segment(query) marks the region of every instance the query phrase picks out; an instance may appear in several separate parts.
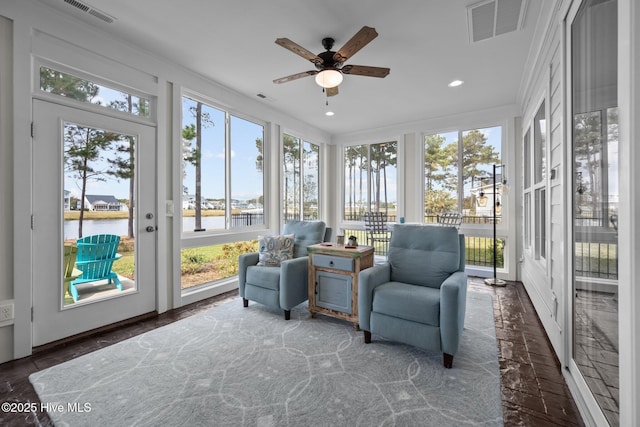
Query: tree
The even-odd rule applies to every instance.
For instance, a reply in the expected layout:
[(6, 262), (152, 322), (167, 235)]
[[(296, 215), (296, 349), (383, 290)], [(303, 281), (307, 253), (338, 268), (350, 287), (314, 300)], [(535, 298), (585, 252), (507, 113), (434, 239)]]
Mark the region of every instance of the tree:
[(601, 111), (578, 114), (574, 117), (574, 165), (580, 189), (576, 191), (578, 199), (577, 203), (580, 210), (585, 210), (591, 217), (599, 211), (602, 200), (602, 186), (601, 182), (603, 155)]
[(134, 214), (135, 174), (135, 137), (122, 135), (118, 139), (114, 140), (114, 150), (117, 154), (108, 160), (111, 169), (107, 173), (115, 177), (119, 180), (121, 179), (128, 180), (129, 186), (128, 213), (128, 238), (134, 238), (134, 229), (133, 224)]
[[(202, 111), (203, 103), (196, 101), (196, 105), (188, 108), (195, 120), (195, 124), (185, 125), (182, 131), (182, 136), (184, 141), (188, 141), (188, 150), (185, 152), (183, 143), (183, 160), (195, 165), (195, 225), (194, 230), (198, 231), (202, 230), (201, 219), (202, 197), (201, 188), (201, 167), (202, 139), (202, 129), (214, 126), (214, 122), (210, 119), (210, 113)], [(191, 143), (195, 138), (195, 148), (191, 148)]]
[[(349, 218), (344, 219), (355, 219), (356, 214), (361, 214), (363, 198), (363, 186), (362, 177), (367, 168), (367, 158), (369, 147), (368, 145), (356, 145), (345, 148), (345, 168), (347, 168), (349, 177)], [(357, 174), (358, 188), (354, 185), (356, 178)]]
[(63, 96), (64, 97), (90, 103), (97, 95), (99, 90), (99, 86), (92, 82), (88, 81), (54, 70), (44, 67), (40, 67), (40, 86), (43, 91)]
[[(303, 207), (303, 218), (317, 218), (318, 192), (318, 186), (319, 146), (306, 142), (304, 143), (303, 158), (304, 171), (305, 173), (302, 185), (303, 199), (302, 203)], [(313, 210), (312, 207), (315, 203), (315, 207)]]
[(435, 189), (430, 191), (426, 195), (425, 204), (427, 207), (429, 213), (440, 213), (453, 210), (457, 210), (457, 200), (450, 192), (443, 189)]
[[(135, 180), (135, 146), (136, 138), (132, 136), (123, 136), (115, 141), (115, 145), (114, 150), (116, 154), (114, 158), (107, 159), (112, 169), (108, 172), (119, 180), (122, 179), (128, 180), (129, 185), (128, 216), (128, 238), (134, 238)], [(147, 101), (142, 99), (137, 103), (133, 102), (133, 97), (129, 94), (124, 94), (124, 100), (112, 101), (110, 105), (115, 109), (138, 115), (147, 116), (149, 106)]]
[(345, 148), (345, 167), (348, 171), (348, 182), (349, 190), (348, 188), (349, 204), (349, 215), (345, 219), (349, 220), (353, 219), (354, 208), (355, 198), (355, 189), (354, 182), (355, 176), (356, 154), (356, 150), (354, 146), (350, 146)]
[(107, 150), (113, 141), (117, 140), (122, 136), (118, 134), (102, 130), (84, 127), (74, 124), (66, 124), (64, 136), (65, 146), (64, 158), (65, 170), (71, 173), (74, 178), (78, 181), (81, 189), (78, 237), (84, 237), (82, 232), (85, 206), (86, 187), (89, 181), (105, 181), (105, 177), (109, 172), (106, 167), (103, 169), (99, 167), (103, 164), (103, 155)]
[(264, 147), (263, 139), (261, 138), (256, 138), (255, 145), (256, 143), (256, 148), (258, 152), (258, 154), (256, 158), (256, 170), (262, 173), (263, 172), (264, 152)]
[(299, 215), (298, 201), (300, 173), (300, 140), (290, 135), (284, 134), (283, 139), (283, 153), (284, 161), (283, 165), (284, 171), (284, 193), (285, 209), (284, 214), (285, 220), (289, 220), (289, 204), (293, 202), (293, 215)]
[[(487, 139), (481, 131), (477, 130), (472, 130), (462, 137), (462, 179), (463, 183), (470, 182), (473, 189), (483, 179), (490, 177), (490, 173), (486, 170), (482, 169), (481, 166), (491, 165), (500, 162), (500, 156), (491, 145), (487, 145)], [(465, 199), (463, 207), (466, 209), (470, 209), (474, 206), (475, 200)], [(452, 157), (452, 162), (457, 162), (457, 146)]]
[(425, 156), (424, 160), (425, 174), (425, 212), (430, 214), (442, 212), (448, 210), (457, 210), (455, 194), (458, 188), (457, 175), (457, 141), (449, 144), (445, 145), (446, 140), (443, 135), (436, 134), (425, 137)]
[(425, 140), (425, 191), (427, 192), (434, 191), (435, 183), (444, 181), (447, 175), (446, 171), (451, 163), (452, 159), (443, 146), (445, 142), (445, 137), (442, 135), (436, 134), (427, 136)]
[(380, 211), (381, 206), (381, 191), (384, 195), (384, 201), (382, 204), (385, 208), (385, 213), (388, 213), (388, 203), (386, 169), (389, 166), (395, 166), (397, 163), (397, 144), (395, 143), (389, 143), (375, 144), (371, 145), (370, 156), (370, 171), (372, 175), (372, 181), (371, 185), (376, 211)]
[[(78, 180), (81, 191), (79, 202), (80, 213), (78, 225), (78, 236), (82, 238), (82, 233), (85, 205), (85, 200), (87, 183), (92, 180), (104, 181), (105, 170), (95, 168), (97, 163), (112, 141), (118, 138), (117, 134), (67, 123), (64, 127), (65, 152), (64, 154), (65, 170), (70, 172)], [(41, 66), (40, 71), (40, 86), (42, 90), (68, 98), (91, 103), (98, 94), (100, 88), (95, 83), (78, 78), (74, 76)]]

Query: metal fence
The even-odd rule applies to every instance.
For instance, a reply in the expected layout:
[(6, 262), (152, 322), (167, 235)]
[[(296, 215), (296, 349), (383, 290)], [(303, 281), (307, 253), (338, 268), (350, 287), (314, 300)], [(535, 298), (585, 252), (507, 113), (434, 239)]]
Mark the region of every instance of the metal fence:
[(574, 266), (576, 276), (594, 278), (618, 280), (618, 218), (616, 214), (608, 215), (599, 212), (586, 213), (574, 218), (574, 236), (575, 244), (574, 249), (575, 253)]
[[(469, 265), (485, 267), (493, 267), (493, 239), (491, 238), (465, 235), (465, 249), (466, 264)], [(352, 236), (356, 237), (360, 245), (367, 245), (367, 231), (360, 229), (349, 229), (344, 230), (345, 240)], [(505, 239), (498, 239), (497, 244), (497, 251), (496, 262), (498, 268), (504, 268), (504, 255)], [(388, 243), (382, 242), (376, 242), (374, 246), (376, 255), (386, 256), (388, 251)]]
[[(239, 227), (255, 225), (260, 225), (265, 224), (264, 213), (239, 213), (231, 215), (231, 227)], [(285, 222), (299, 219), (299, 215), (295, 213), (292, 213), (285, 215)], [(305, 215), (304, 220), (312, 221), (317, 219), (315, 214), (308, 214), (310, 215)]]
[[(608, 223), (606, 218), (600, 217), (590, 217), (588, 218), (576, 218), (575, 242), (575, 275), (583, 277), (600, 278), (618, 280), (618, 251), (616, 223)], [(466, 261), (468, 265), (487, 267), (493, 267), (493, 238), (465, 235), (466, 249)], [(232, 227), (239, 227), (264, 224), (264, 213), (240, 213), (232, 215), (231, 221)], [(363, 229), (349, 229), (344, 231), (345, 239), (353, 235), (361, 245), (367, 245), (367, 232)], [(493, 217), (465, 215), (463, 219), (463, 224), (492, 224)], [(497, 246), (497, 267), (501, 269), (504, 265), (504, 253), (505, 239), (498, 239)], [(375, 255), (387, 256), (388, 248), (388, 243), (382, 242), (375, 242)], [(425, 224), (436, 224), (438, 220), (438, 215), (425, 215)], [(344, 215), (346, 220), (363, 221), (361, 214)], [(388, 214), (387, 218), (388, 222), (396, 222), (397, 218), (396, 214)], [(300, 218), (297, 214), (291, 214), (284, 220), (288, 221)], [(305, 220), (312, 220), (317, 219), (310, 216)]]
[(240, 227), (247, 226), (264, 224), (264, 213), (241, 213), (237, 214), (231, 214), (231, 227)]

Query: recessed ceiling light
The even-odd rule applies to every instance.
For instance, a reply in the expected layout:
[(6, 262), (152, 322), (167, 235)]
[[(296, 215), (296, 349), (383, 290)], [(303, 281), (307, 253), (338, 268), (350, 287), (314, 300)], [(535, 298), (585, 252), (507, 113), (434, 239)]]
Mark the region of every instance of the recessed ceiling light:
[(447, 85), (450, 87), (456, 87), (462, 85), (464, 82), (461, 80), (454, 80)]
[(325, 114), (327, 116), (333, 116), (334, 114), (334, 112), (332, 111), (326, 111)]

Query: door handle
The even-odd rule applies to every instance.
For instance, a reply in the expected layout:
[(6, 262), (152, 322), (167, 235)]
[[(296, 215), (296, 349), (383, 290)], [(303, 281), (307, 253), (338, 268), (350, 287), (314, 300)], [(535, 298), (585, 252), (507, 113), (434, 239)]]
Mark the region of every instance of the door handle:
[(148, 232), (152, 232), (156, 231), (157, 227), (155, 227), (150, 225), (146, 227), (146, 231)]

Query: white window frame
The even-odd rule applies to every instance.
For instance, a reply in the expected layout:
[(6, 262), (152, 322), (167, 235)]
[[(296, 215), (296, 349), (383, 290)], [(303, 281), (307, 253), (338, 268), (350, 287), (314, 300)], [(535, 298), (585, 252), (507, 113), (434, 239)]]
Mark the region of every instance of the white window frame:
[[(323, 153), (322, 144), (315, 142), (311, 139), (300, 136), (298, 132), (285, 130), (280, 133), (280, 148), (279, 157), (281, 160), (280, 165), (284, 166), (284, 136), (287, 135), (300, 141), (300, 155), (299, 159), (300, 183), (300, 188), (297, 197), (299, 202), (300, 210), (299, 220), (303, 220), (304, 212), (304, 173), (305, 169), (303, 151), (304, 153), (304, 144), (307, 143), (318, 147), (318, 179), (317, 186), (318, 206), (317, 210), (318, 220), (323, 220), (323, 203), (322, 199), (323, 179), (323, 172), (322, 168), (323, 160)], [(287, 220), (284, 215), (282, 207), (280, 210), (280, 223), (284, 224)], [(280, 191), (284, 190), (284, 174), (283, 172), (279, 185)], [(283, 201), (286, 202), (283, 195)]]
[(265, 216), (264, 224), (241, 227), (229, 228), (228, 221), (231, 210), (230, 202), (231, 196), (231, 157), (225, 154), (225, 198), (226, 202), (225, 211), (225, 229), (208, 230), (191, 234), (183, 232), (182, 227), (181, 190), (183, 181), (182, 174), (182, 149), (181, 136), (183, 120), (181, 114), (176, 114), (176, 131), (174, 147), (174, 166), (177, 173), (175, 177), (177, 182), (174, 192), (176, 198), (180, 194), (180, 200), (174, 200), (174, 210), (180, 213), (174, 216), (179, 218), (177, 225), (182, 248), (199, 247), (245, 240), (244, 238), (233, 238), (245, 234), (249, 235), (248, 239), (255, 238), (256, 232), (268, 228), (268, 206), (270, 202), (267, 197), (269, 169), (269, 154), (270, 146), (268, 142), (270, 138), (269, 127), (266, 122), (235, 111), (209, 98), (189, 89), (181, 88), (176, 102), (178, 111), (182, 111), (182, 101), (184, 96), (221, 111), (225, 113), (225, 153), (231, 153), (230, 116), (254, 123), (263, 127), (263, 194), (264, 204), (263, 209)]
[[(368, 146), (368, 157), (371, 152), (370, 146), (375, 145), (389, 143), (396, 143), (396, 169), (397, 173), (396, 188), (396, 216), (404, 216), (404, 208), (402, 196), (404, 187), (404, 175), (399, 172), (404, 169), (404, 164), (403, 160), (404, 156), (403, 139), (396, 136), (389, 137), (366, 141), (360, 141), (339, 146), (339, 161), (341, 184), (340, 201), (339, 205), (338, 219), (343, 228), (352, 229), (358, 229), (363, 227), (363, 222), (357, 220), (345, 219), (345, 210), (346, 204), (345, 197), (347, 177), (345, 175), (345, 151), (346, 147), (363, 146)], [(371, 174), (370, 167), (367, 171), (367, 186), (366, 191), (367, 197), (367, 201), (370, 211), (371, 199)]]
[[(530, 135), (530, 171), (531, 175), (530, 180), (531, 186), (529, 190), (531, 195), (530, 212), (530, 235), (532, 239), (529, 251), (534, 260), (544, 266), (546, 266), (548, 256), (549, 236), (549, 154), (549, 121), (548, 117), (549, 111), (549, 104), (546, 96), (543, 96), (538, 103), (529, 123)], [(545, 168), (539, 181), (535, 183), (536, 171), (536, 120), (538, 113), (544, 106), (544, 116), (545, 136), (543, 149), (545, 157)], [(539, 205), (536, 197), (544, 192), (544, 203)], [(545, 232), (543, 237), (540, 233)]]

